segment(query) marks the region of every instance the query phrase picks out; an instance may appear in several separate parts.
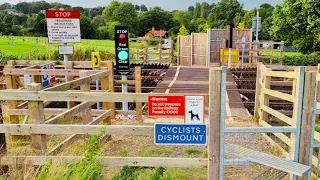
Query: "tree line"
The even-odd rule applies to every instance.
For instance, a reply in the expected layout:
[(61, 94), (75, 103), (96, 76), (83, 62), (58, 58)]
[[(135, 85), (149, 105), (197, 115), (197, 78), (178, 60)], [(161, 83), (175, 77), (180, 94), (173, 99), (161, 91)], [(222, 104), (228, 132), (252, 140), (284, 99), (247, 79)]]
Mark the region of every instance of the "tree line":
[(91, 39), (114, 39), (114, 26), (118, 24), (128, 25), (130, 27), (131, 37), (144, 36), (146, 32), (150, 31), (152, 27), (168, 31), (172, 38), (176, 39), (177, 35), (187, 35), (193, 32), (206, 32), (208, 28), (225, 28), (226, 25), (230, 25), (236, 28), (252, 28), (252, 19), (259, 10), (259, 15), (262, 19), (262, 27), (259, 35), (259, 39), (266, 40), (285, 41), (287, 45), (292, 45), (298, 50), (304, 53), (318, 51), (320, 47), (319, 13), (316, 8), (320, 6), (320, 1), (314, 0), (299, 2), (292, 0), (284, 0), (283, 3), (274, 7), (266, 2), (257, 8), (250, 10), (245, 10), (238, 0), (222, 0), (216, 4), (214, 3), (210, 4), (205, 2), (189, 6), (187, 10), (179, 10), (169, 11), (165, 10), (160, 7), (147, 7), (144, 5), (135, 5), (129, 2), (120, 2), (113, 0), (108, 6), (92, 8), (74, 7), (60, 3), (49, 3), (45, 1), (27, 2), (21, 2), (15, 5), (5, 3), (0, 5), (0, 10), (13, 9), (23, 14), (16, 15), (0, 12), (0, 31), (3, 35), (46, 36), (46, 23), (45, 14), (39, 11), (49, 9), (68, 9), (79, 10), (81, 13), (81, 28), (82, 38)]

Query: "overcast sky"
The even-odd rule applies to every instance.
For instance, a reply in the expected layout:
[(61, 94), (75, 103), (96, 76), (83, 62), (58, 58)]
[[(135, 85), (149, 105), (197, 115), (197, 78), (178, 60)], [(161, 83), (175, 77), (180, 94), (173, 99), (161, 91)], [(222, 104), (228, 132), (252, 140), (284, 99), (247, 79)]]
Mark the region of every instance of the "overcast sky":
[[(180, 10), (186, 10), (189, 6), (193, 5), (194, 6), (196, 1), (197, 2), (201, 2), (216, 3), (220, 0), (118, 0), (122, 2), (125, 1), (131, 2), (134, 4), (139, 4), (137, 5), (145, 4), (148, 8), (150, 7), (159, 6), (162, 8), (170, 11), (175, 9)], [(105, 6), (109, 4), (111, 0), (57, 0), (45, 0), (48, 2), (59, 2), (73, 6), (75, 6), (90, 7), (88, 8), (99, 6)], [(260, 4), (267, 3), (274, 5), (281, 3), (282, 0), (239, 0), (240, 3), (244, 4), (244, 8), (247, 9), (252, 9), (259, 6)], [(15, 4), (19, 2), (22, 2), (23, 0), (0, 0), (0, 3), (8, 2), (9, 3)], [(29, 2), (34, 1), (36, 0), (25, 0), (23, 1)]]

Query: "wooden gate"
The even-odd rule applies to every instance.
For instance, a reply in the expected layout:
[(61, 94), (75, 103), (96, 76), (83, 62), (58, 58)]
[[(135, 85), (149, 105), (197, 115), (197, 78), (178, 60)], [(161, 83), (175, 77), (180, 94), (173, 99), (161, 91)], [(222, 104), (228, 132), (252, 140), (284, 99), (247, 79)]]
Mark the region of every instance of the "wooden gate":
[(225, 42), (226, 30), (224, 29), (209, 29), (208, 34), (209, 32), (210, 46), (210, 63), (218, 63), (220, 60), (220, 48), (224, 48), (225, 46)]
[(179, 65), (190, 66), (191, 64), (191, 36), (178, 36), (178, 63)]
[(207, 66), (207, 60), (206, 62), (207, 56), (207, 43), (208, 37), (207, 39), (207, 34), (203, 33), (192, 33), (191, 37), (192, 41), (191, 54), (192, 52), (191, 64), (197, 66)]

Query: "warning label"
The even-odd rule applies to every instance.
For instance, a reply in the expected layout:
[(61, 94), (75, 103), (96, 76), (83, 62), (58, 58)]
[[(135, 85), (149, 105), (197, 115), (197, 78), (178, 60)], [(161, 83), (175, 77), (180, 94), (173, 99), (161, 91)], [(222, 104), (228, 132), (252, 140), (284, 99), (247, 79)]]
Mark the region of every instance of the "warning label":
[(149, 96), (148, 102), (149, 110), (149, 116), (184, 116), (184, 109), (185, 105), (184, 96)]

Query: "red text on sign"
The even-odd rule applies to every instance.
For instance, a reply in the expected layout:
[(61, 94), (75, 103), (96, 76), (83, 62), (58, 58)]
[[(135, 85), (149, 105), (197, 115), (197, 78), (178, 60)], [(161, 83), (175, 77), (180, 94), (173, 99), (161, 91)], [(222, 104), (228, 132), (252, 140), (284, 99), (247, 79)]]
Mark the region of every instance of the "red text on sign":
[(148, 103), (149, 109), (148, 107), (149, 116), (184, 116), (184, 109), (185, 105), (184, 96), (149, 96)]

